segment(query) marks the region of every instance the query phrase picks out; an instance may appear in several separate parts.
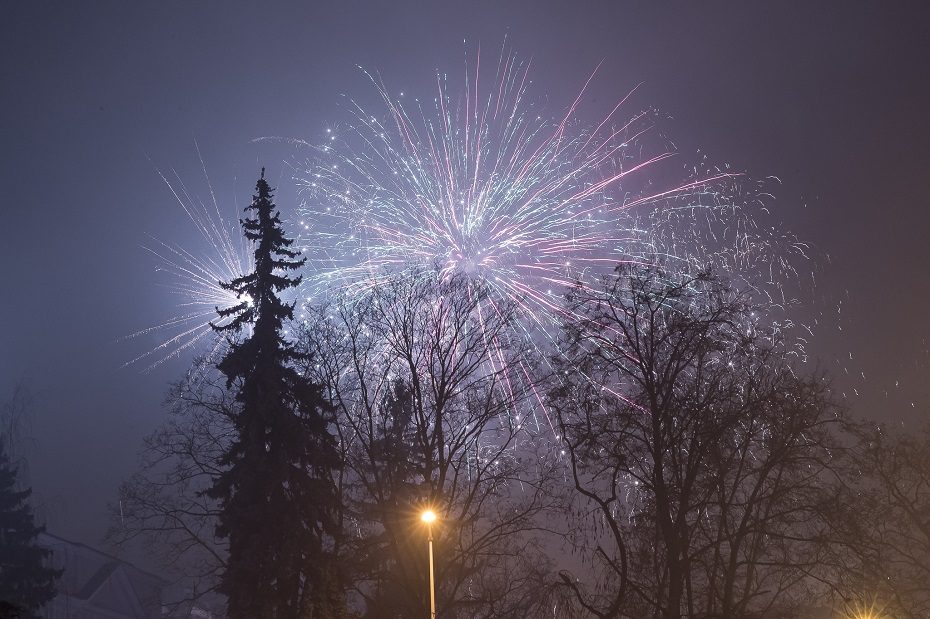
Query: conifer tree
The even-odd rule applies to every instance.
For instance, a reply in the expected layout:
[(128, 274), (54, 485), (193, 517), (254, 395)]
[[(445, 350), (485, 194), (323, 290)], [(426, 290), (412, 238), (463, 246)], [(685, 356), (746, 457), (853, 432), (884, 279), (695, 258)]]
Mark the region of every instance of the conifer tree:
[(229, 619), (273, 619), (321, 617), (324, 608), (330, 608), (333, 576), (327, 553), (327, 538), (335, 532), (336, 493), (331, 474), (340, 463), (334, 440), (328, 429), (333, 412), (320, 387), (301, 377), (291, 366), (298, 354), (282, 335), (285, 320), (291, 319), (294, 305), (283, 303), (278, 294), (299, 284), (301, 278), (287, 275), (304, 264), (298, 252), (288, 249), (294, 241), (285, 237), (263, 169), (252, 204), (245, 209), (253, 215), (240, 221), (245, 235), (254, 245), (254, 271), (221, 286), (236, 293), (241, 303), (218, 314), (229, 322), (213, 326), (216, 331), (238, 335), (217, 367), (227, 378), (227, 387), (235, 389), (240, 408), (233, 419), (236, 435), (222, 462), (226, 468), (208, 492), (221, 503), (221, 513), (217, 534), (229, 541), (229, 558), (219, 589), (228, 596)]
[(12, 616), (24, 619), (37, 616), (36, 612), (56, 595), (56, 582), (61, 573), (46, 564), (51, 552), (37, 545), (37, 537), (45, 528), (35, 525), (32, 510), (26, 501), (31, 494), (31, 489), (17, 491), (16, 486), (17, 471), (10, 461), (0, 440), (0, 616)]

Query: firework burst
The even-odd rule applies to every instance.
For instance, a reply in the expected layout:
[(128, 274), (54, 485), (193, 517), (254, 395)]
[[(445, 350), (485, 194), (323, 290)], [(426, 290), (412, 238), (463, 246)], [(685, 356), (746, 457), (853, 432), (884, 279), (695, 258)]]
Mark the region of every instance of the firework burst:
[(519, 306), (524, 325), (548, 329), (558, 321), (564, 289), (578, 281), (592, 283), (622, 262), (654, 260), (657, 253), (654, 218), (664, 210), (718, 206), (717, 189), (737, 175), (715, 170), (656, 191), (648, 180), (649, 172), (674, 154), (657, 134), (653, 110), (622, 116), (631, 95), (622, 98), (600, 122), (585, 126), (578, 112), (593, 74), (563, 113), (553, 118), (529, 100), (530, 66), (504, 53), (486, 81), (479, 60), (466, 69), (464, 92), (454, 97), (447, 76), (437, 75), (437, 94), (428, 102), (414, 99), (411, 106), (391, 96), (381, 80), (366, 72), (386, 109), (375, 115), (353, 101), (350, 107), (354, 121), (339, 131), (328, 130), (329, 140), (315, 148), (317, 155), (296, 178), (304, 193), (302, 243), (312, 264), (307, 280), (312, 296), (333, 286), (350, 294), (361, 294), (382, 276), (417, 272), (434, 267), (445, 275), (466, 274), (492, 289), (491, 299)]
[[(153, 335), (161, 339), (158, 345), (130, 361), (125, 365), (144, 364), (151, 369), (191, 348), (206, 349), (206, 358), (213, 358), (225, 341), (217, 336), (210, 325), (217, 322), (217, 309), (225, 309), (243, 302), (234, 293), (221, 287), (219, 282), (232, 280), (253, 271), (252, 252), (239, 229), (237, 218), (232, 224), (223, 216), (212, 185), (201, 157), (200, 161), (209, 191), (210, 201), (202, 200), (189, 190), (177, 173), (173, 172), (171, 178), (159, 171), (160, 176), (199, 235), (203, 245), (197, 252), (176, 243), (169, 243), (153, 238), (151, 245), (143, 247), (156, 259), (156, 270), (159, 274), (159, 283), (170, 297), (177, 299), (175, 314), (167, 320), (130, 334), (126, 339), (132, 339), (147, 335)], [(241, 210), (236, 205), (235, 214)]]
[[(480, 311), (487, 317), (510, 305), (517, 307), (518, 324), (534, 347), (553, 342), (564, 310), (562, 294), (577, 281), (594, 286), (620, 262), (677, 263), (683, 271), (713, 263), (725, 267), (773, 268), (773, 235), (761, 234), (745, 203), (758, 200), (758, 193), (725, 168), (669, 165), (676, 151), (658, 130), (659, 115), (652, 109), (628, 114), (632, 92), (621, 98), (598, 122), (584, 123), (583, 102), (594, 73), (559, 114), (552, 115), (531, 98), (530, 66), (503, 52), (491, 71), (467, 64), (461, 89), (444, 75), (436, 75), (436, 94), (427, 101), (392, 96), (380, 78), (366, 72), (381, 102), (376, 114), (351, 101), (351, 123), (329, 131), (325, 143), (313, 146), (313, 158), (294, 175), (303, 196), (298, 244), (308, 259), (301, 296), (311, 303), (335, 292), (349, 299), (363, 296), (384, 277), (416, 277), (437, 269), (444, 278), (461, 274), (489, 293)], [(203, 254), (157, 240), (149, 249), (157, 258), (169, 292), (179, 298), (179, 313), (169, 320), (132, 335), (159, 333), (165, 338), (159, 346), (134, 360), (157, 364), (201, 342), (221, 346), (209, 326), (217, 309), (233, 306), (240, 301), (218, 285), (251, 271), (251, 255), (237, 227), (225, 223), (210, 182), (210, 201), (195, 198), (175, 174), (174, 180), (162, 177), (207, 245)], [(684, 179), (660, 184), (658, 177)]]
[[(309, 301), (336, 290), (346, 298), (361, 298), (385, 277), (415, 277), (437, 270), (443, 276), (463, 275), (490, 292), (478, 313), (488, 316), (501, 313), (501, 307), (516, 306), (519, 326), (537, 351), (553, 344), (566, 307), (561, 296), (574, 284), (596, 285), (620, 263), (671, 263), (686, 271), (713, 261), (725, 267), (754, 259), (762, 245), (750, 215), (732, 200), (740, 176), (724, 169), (694, 166), (678, 180), (659, 187), (656, 177), (667, 177), (677, 167), (662, 163), (676, 155), (658, 129), (659, 115), (652, 109), (629, 114), (631, 91), (594, 124), (582, 121), (583, 100), (595, 74), (591, 75), (561, 114), (551, 115), (530, 98), (530, 66), (503, 52), (486, 78), (479, 59), (466, 68), (462, 89), (456, 90), (446, 75), (437, 75), (435, 95), (428, 100), (392, 96), (381, 79), (365, 71), (383, 107), (375, 113), (350, 100), (351, 122), (338, 129), (328, 129), (325, 143), (313, 146), (314, 156), (295, 177), (303, 194), (300, 244), (309, 260), (306, 296)], [(529, 379), (527, 366), (517, 371)]]

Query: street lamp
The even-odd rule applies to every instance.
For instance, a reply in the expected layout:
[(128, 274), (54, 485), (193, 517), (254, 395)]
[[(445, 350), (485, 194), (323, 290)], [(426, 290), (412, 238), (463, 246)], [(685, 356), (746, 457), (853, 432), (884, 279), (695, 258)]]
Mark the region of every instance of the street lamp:
[(428, 530), (429, 564), (430, 607), (430, 619), (436, 619), (435, 591), (434, 571), (433, 558), (433, 547), (432, 524), (436, 521), (437, 517), (434, 511), (428, 509), (421, 514), (421, 521), (427, 524)]

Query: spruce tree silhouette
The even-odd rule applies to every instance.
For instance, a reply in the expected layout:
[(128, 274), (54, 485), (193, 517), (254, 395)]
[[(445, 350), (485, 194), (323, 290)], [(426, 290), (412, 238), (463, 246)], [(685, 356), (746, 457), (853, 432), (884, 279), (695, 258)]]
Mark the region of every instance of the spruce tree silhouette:
[(229, 541), (229, 559), (219, 589), (228, 597), (228, 618), (234, 619), (322, 617), (329, 600), (332, 563), (326, 552), (326, 537), (336, 532), (337, 497), (331, 474), (339, 465), (339, 456), (329, 428), (333, 408), (324, 398), (321, 387), (304, 379), (291, 366), (298, 354), (282, 335), (285, 320), (292, 319), (293, 305), (282, 302), (278, 293), (298, 285), (301, 278), (286, 275), (303, 265), (298, 252), (288, 249), (294, 241), (285, 237), (263, 169), (249, 211), (254, 216), (240, 220), (245, 237), (254, 243), (254, 272), (220, 285), (236, 293), (241, 303), (217, 314), (228, 323), (212, 325), (216, 331), (239, 336), (229, 340), (229, 350), (216, 367), (227, 377), (227, 387), (235, 389), (239, 408), (233, 420), (236, 436), (222, 463), (227, 467), (207, 493), (221, 503), (221, 513), (217, 534)]
[(61, 572), (50, 567), (47, 561), (51, 552), (37, 545), (37, 536), (44, 531), (44, 527), (35, 525), (32, 511), (27, 502), (32, 489), (16, 491), (16, 471), (10, 461), (0, 440), (0, 618), (15, 617), (23, 619), (37, 617), (37, 611), (56, 595), (56, 582)]

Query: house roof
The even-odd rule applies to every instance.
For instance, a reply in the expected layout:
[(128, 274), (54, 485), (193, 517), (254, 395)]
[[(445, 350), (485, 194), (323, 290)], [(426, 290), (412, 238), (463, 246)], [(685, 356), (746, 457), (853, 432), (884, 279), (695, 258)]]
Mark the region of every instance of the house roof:
[(156, 616), (160, 612), (163, 590), (169, 583), (164, 579), (109, 554), (81, 543), (71, 541), (49, 533), (42, 533), (39, 538), (39, 543), (52, 551), (52, 564), (64, 571), (59, 583), (59, 597), (52, 601), (72, 608), (76, 605), (97, 612), (100, 616), (115, 617), (139, 617)]

